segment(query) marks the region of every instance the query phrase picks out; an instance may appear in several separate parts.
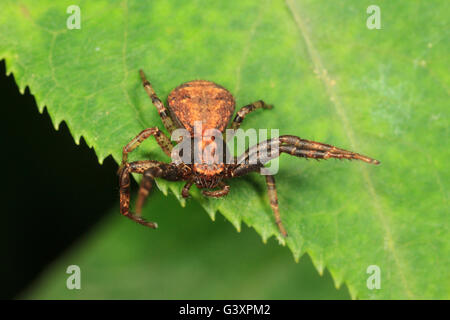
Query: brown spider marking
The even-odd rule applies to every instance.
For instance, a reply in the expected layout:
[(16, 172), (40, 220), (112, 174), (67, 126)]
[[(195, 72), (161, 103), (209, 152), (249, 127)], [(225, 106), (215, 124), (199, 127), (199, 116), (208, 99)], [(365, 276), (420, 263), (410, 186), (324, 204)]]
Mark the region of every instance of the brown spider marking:
[[(120, 202), (120, 210), (123, 215), (143, 225), (153, 228), (157, 228), (157, 223), (147, 221), (141, 217), (142, 207), (152, 187), (155, 178), (162, 178), (171, 181), (187, 181), (182, 191), (182, 197), (189, 197), (189, 189), (194, 184), (201, 189), (212, 189), (219, 186), (219, 190), (202, 190), (203, 196), (219, 198), (229, 193), (230, 187), (223, 180), (242, 176), (252, 172), (260, 171), (274, 156), (259, 157), (257, 164), (249, 164), (247, 160), (253, 155), (262, 154), (263, 148), (278, 148), (277, 156), (282, 153), (298, 157), (318, 159), (354, 159), (377, 165), (379, 161), (360, 154), (338, 148), (334, 146), (304, 139), (295, 136), (285, 135), (265, 141), (251, 147), (242, 155), (233, 159), (232, 163), (228, 163), (216, 155), (208, 158), (199, 157), (200, 161), (166, 163), (152, 160), (128, 162), (128, 154), (138, 147), (147, 137), (154, 136), (159, 145), (166, 154), (170, 156), (173, 149), (173, 145), (169, 138), (155, 126), (144, 130), (126, 145), (123, 149), (122, 165), (119, 170)], [(140, 74), (144, 88), (158, 111), (164, 125), (170, 134), (177, 128), (184, 128), (189, 132), (191, 141), (198, 144), (197, 152), (202, 152), (207, 148), (217, 149), (222, 144), (226, 148), (226, 140), (224, 132), (235, 110), (235, 99), (228, 90), (210, 81), (202, 80), (196, 80), (185, 83), (174, 89), (168, 96), (169, 109), (165, 108), (141, 69)], [(266, 183), (271, 207), (274, 213), (276, 223), (281, 234), (286, 238), (287, 232), (283, 225), (280, 215), (275, 180), (273, 175), (266, 175)], [(272, 106), (260, 100), (243, 107), (239, 110), (230, 125), (232, 129), (237, 130), (247, 114), (257, 109), (271, 109)], [(136, 214), (130, 211), (130, 173), (137, 173), (143, 175), (136, 203)], [(215, 129), (224, 134), (220, 140), (206, 133), (210, 129)], [(195, 123), (201, 123), (202, 127), (201, 133), (196, 133)], [(194, 149), (190, 159), (195, 159)]]

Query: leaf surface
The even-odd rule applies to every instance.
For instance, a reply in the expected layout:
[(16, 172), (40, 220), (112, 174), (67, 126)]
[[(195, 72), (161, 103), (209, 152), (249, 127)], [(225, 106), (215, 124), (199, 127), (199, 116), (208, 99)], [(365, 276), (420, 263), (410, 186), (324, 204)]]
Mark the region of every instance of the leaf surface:
[[(95, 149), (100, 161), (110, 154), (120, 161), (122, 147), (144, 128), (163, 125), (139, 81), (138, 70), (143, 67), (162, 101), (176, 85), (194, 79), (207, 79), (223, 85), (233, 93), (239, 106), (261, 99), (276, 106), (273, 110), (256, 112), (245, 119), (243, 128), (259, 128), (280, 129), (280, 134), (291, 134), (331, 144), (379, 159), (382, 164), (377, 167), (363, 163), (330, 161), (314, 162), (282, 155), (277, 181), (281, 215), (289, 235), (286, 242), (297, 260), (306, 251), (320, 273), (328, 266), (337, 287), (345, 280), (353, 298), (449, 298), (448, 180), (448, 110), (449, 76), (448, 6), (446, 2), (377, 1), (381, 11), (381, 30), (369, 30), (366, 25), (368, 1), (314, 1), (310, 0), (264, 1), (173, 1), (139, 1), (79, 1), (81, 12), (81, 30), (68, 30), (66, 26), (68, 1), (2, 1), (0, 23), (0, 58), (6, 59), (8, 72), (13, 72), (21, 90), (29, 86), (41, 111), (46, 105), (56, 127), (63, 120), (67, 122), (76, 142), (82, 137)], [(194, 196), (214, 219), (216, 211), (220, 212), (240, 231), (242, 221), (255, 229), (265, 241), (274, 234), (282, 244), (266, 195), (263, 177), (254, 176), (230, 181), (231, 193), (224, 199), (204, 199), (195, 191)], [(169, 160), (158, 148), (154, 141), (145, 141), (131, 158)], [(381, 271), (381, 290), (369, 290), (367, 286), (367, 267), (377, 265)], [(157, 182), (165, 193), (169, 188), (180, 198), (181, 183)]]

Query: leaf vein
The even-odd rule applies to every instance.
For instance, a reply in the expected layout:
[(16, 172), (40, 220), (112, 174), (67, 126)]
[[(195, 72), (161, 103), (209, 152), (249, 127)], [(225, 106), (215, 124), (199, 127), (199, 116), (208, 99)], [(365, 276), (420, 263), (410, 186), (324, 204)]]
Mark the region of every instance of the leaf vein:
[[(294, 19), (294, 21), (306, 45), (308, 53), (317, 72), (325, 88), (326, 92), (342, 123), (345, 131), (352, 147), (357, 149), (357, 142), (350, 124), (342, 104), (331, 83), (332, 80), (324, 66), (320, 56), (313, 44), (311, 40), (307, 29), (299, 13), (298, 6), (291, 0), (285, 0), (286, 4)], [(414, 298), (404, 274), (405, 264), (399, 257), (395, 247), (391, 228), (387, 218), (384, 213), (381, 207), (380, 202), (372, 181), (366, 169), (362, 166), (360, 166), (363, 178), (373, 201), (375, 210), (383, 228), (387, 239), (388, 248), (392, 255), (403, 286), (407, 295), (411, 298)]]

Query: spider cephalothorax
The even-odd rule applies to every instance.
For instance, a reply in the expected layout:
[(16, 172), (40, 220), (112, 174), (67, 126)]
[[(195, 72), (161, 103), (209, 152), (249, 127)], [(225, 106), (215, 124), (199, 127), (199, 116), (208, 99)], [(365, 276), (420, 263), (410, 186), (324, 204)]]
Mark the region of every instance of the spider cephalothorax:
[(198, 188), (215, 188), (221, 180), (223, 176), (225, 168), (225, 166), (222, 162), (222, 164), (192, 164), (192, 168), (195, 173), (195, 177), (194, 181)]
[[(157, 223), (147, 221), (141, 217), (142, 207), (156, 177), (172, 181), (187, 181), (181, 193), (183, 197), (189, 197), (189, 188), (194, 184), (202, 190), (203, 195), (210, 197), (224, 197), (229, 191), (229, 186), (225, 184), (224, 180), (245, 175), (251, 172), (258, 172), (268, 162), (283, 152), (298, 157), (321, 159), (335, 158), (340, 159), (357, 159), (373, 164), (380, 164), (377, 160), (329, 145), (307, 140), (294, 136), (286, 135), (270, 139), (251, 147), (239, 157), (229, 157), (226, 141), (222, 136), (234, 112), (235, 100), (229, 91), (213, 82), (202, 80), (190, 81), (175, 88), (168, 96), (169, 110), (165, 108), (141, 69), (140, 73), (144, 87), (159, 113), (165, 127), (172, 135), (177, 128), (186, 131), (175, 140), (179, 143), (175, 148), (169, 138), (156, 127), (145, 129), (124, 147), (122, 164), (119, 170), (120, 198), (121, 213), (134, 221), (152, 228), (157, 228)], [(172, 163), (167, 163), (150, 160), (128, 162), (128, 154), (139, 146), (141, 142), (153, 135), (163, 151), (172, 158)], [(265, 174), (270, 203), (275, 216), (275, 221), (283, 237), (288, 235), (281, 221), (279, 210), (274, 175)], [(261, 100), (240, 108), (231, 124), (231, 128), (235, 130), (239, 128), (240, 124), (248, 113), (259, 108), (269, 109), (272, 107)], [(130, 173), (138, 173), (143, 175), (136, 205), (136, 215), (129, 210), (130, 201)], [(247, 161), (254, 155), (259, 155), (256, 162)], [(191, 147), (179, 150), (175, 149), (184, 144)], [(221, 188), (218, 190), (206, 190), (217, 187)], [(268, 154), (263, 152), (269, 150)]]

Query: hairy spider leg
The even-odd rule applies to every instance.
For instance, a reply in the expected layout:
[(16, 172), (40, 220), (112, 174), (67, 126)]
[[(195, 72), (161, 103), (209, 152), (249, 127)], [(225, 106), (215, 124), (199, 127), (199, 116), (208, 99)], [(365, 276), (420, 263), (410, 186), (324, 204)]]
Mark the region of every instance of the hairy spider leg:
[[(246, 164), (252, 156), (258, 155), (258, 159), (261, 164), (264, 164), (279, 155), (275, 153), (277, 146), (279, 149), (279, 153), (286, 153), (294, 156), (301, 157), (319, 159), (327, 159), (334, 158), (338, 159), (359, 160), (366, 162), (366, 163), (378, 165), (379, 161), (363, 155), (353, 152), (338, 148), (334, 146), (317, 142), (306, 140), (295, 136), (285, 135), (273, 139), (264, 141), (250, 148), (239, 157), (237, 161), (238, 164)], [(260, 152), (265, 149), (270, 149), (268, 154), (265, 159), (259, 154), (267, 154), (267, 152)]]
[[(294, 156), (299, 157), (318, 159), (327, 159), (334, 158), (338, 159), (357, 160), (361, 160), (360, 155), (349, 153), (335, 153), (327, 151), (310, 150), (298, 149), (297, 147), (289, 145), (281, 145), (280, 148), (280, 152), (289, 154)], [(376, 160), (368, 158), (371, 160), (363, 160), (363, 161), (374, 164), (380, 163)]]
[[(229, 176), (232, 177), (242, 176), (251, 172), (257, 171), (263, 167), (266, 163), (275, 158), (282, 153), (286, 153), (294, 156), (301, 157), (319, 159), (327, 159), (332, 158), (353, 160), (360, 160), (372, 164), (379, 164), (379, 161), (357, 153), (338, 148), (334, 146), (317, 142), (306, 140), (295, 136), (286, 135), (276, 138), (264, 141), (250, 148), (237, 158), (235, 167), (230, 170)], [(270, 202), (279, 229), (283, 236), (288, 235), (281, 222), (274, 177), (270, 175), (266, 175), (266, 180)], [(249, 160), (252, 155), (257, 155), (257, 164), (250, 164)], [(263, 150), (266, 152), (261, 152)]]
[(142, 131), (123, 148), (123, 153), (122, 164), (126, 163), (128, 159), (128, 154), (137, 148), (143, 141), (151, 136), (154, 136), (157, 142), (166, 155), (171, 156), (171, 152), (173, 148), (173, 146), (169, 138), (161, 131), (156, 127), (152, 127), (154, 128), (149, 128)]
[(158, 97), (155, 92), (150, 83), (146, 78), (146, 77), (142, 69), (140, 70), (139, 70), (143, 85), (148, 95), (152, 101), (152, 102), (157, 109), (163, 123), (165, 127), (169, 132), (170, 134), (177, 128), (174, 123), (173, 119), (172, 119), (170, 114), (167, 109), (162, 102)]
[(267, 109), (271, 109), (274, 107), (271, 105), (267, 105), (264, 101), (260, 100), (255, 102), (254, 102), (241, 108), (237, 113), (231, 124), (231, 128), (235, 130), (237, 130), (248, 113), (260, 108)]
[(135, 212), (137, 216), (141, 216), (142, 208), (143, 207), (148, 196), (152, 188), (154, 179), (154, 172), (153, 168), (152, 168), (145, 171), (139, 187), (138, 196), (136, 201), (136, 205)]
[[(178, 181), (184, 179), (184, 173), (180, 167), (172, 163), (167, 163), (156, 161), (148, 160), (146, 161), (138, 161), (124, 164), (121, 168), (119, 172), (120, 198), (120, 210), (123, 215), (140, 224), (153, 228), (157, 228), (157, 224), (154, 222), (148, 222), (139, 215), (143, 204), (153, 184), (154, 179), (159, 177), (171, 181)], [(133, 214), (130, 210), (130, 173), (136, 173), (144, 175), (141, 185), (136, 205), (138, 214)]]
[(350, 159), (360, 160), (372, 164), (379, 164), (379, 161), (357, 153), (338, 148), (334, 146), (313, 141), (302, 139), (298, 137), (289, 135), (279, 136), (280, 143), (286, 143), (286, 146), (283, 148), (280, 147), (280, 151), (291, 154), (291, 155), (309, 158), (322, 159), (336, 158), (339, 159)]
[[(230, 126), (231, 129), (235, 130), (239, 129), (240, 126), (247, 114), (257, 109), (263, 108), (264, 109), (271, 109), (274, 107), (271, 105), (267, 104), (263, 101), (262, 100), (258, 100), (258, 101), (252, 103), (244, 106), (237, 112)], [(223, 138), (224, 136), (224, 141), (226, 141), (233, 136), (226, 137), (226, 133), (225, 131)]]
[(130, 210), (130, 183), (131, 185), (130, 177), (130, 173), (137, 173), (142, 174), (148, 170), (152, 168), (158, 167), (161, 163), (156, 161), (138, 161), (130, 163), (126, 163), (121, 168), (119, 172), (120, 200), (120, 208), (121, 214), (127, 217), (136, 222), (151, 228), (157, 228), (157, 224), (154, 222), (149, 222), (144, 219), (138, 215), (133, 214)]
[(275, 221), (281, 234), (285, 237), (288, 235), (282, 223), (278, 204), (278, 199), (275, 181), (275, 179), (273, 175), (265, 175), (266, 179), (267, 189), (269, 199), (271, 207), (275, 217)]
[(183, 198), (188, 198), (189, 196), (189, 190), (194, 183), (191, 179), (190, 181), (187, 182), (184, 186), (182, 190), (182, 194), (181, 192)]
[(218, 198), (222, 197), (228, 194), (230, 189), (230, 186), (225, 184), (224, 182), (221, 182), (217, 185), (222, 189), (209, 191), (205, 190), (202, 190), (202, 193), (204, 196)]
[[(277, 192), (276, 188), (275, 179), (273, 175), (266, 175), (267, 192), (272, 210), (274, 214), (275, 221), (281, 234), (285, 237), (287, 237), (287, 233), (282, 223), (280, 214), (279, 209)], [(230, 171), (230, 177), (236, 177), (243, 176), (251, 172), (259, 171), (263, 167), (266, 162), (271, 161), (268, 160), (263, 163), (259, 162), (258, 164), (247, 164), (249, 163), (238, 164), (235, 168)]]

